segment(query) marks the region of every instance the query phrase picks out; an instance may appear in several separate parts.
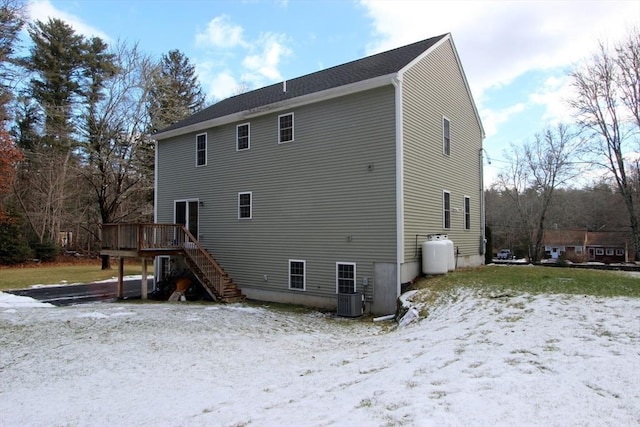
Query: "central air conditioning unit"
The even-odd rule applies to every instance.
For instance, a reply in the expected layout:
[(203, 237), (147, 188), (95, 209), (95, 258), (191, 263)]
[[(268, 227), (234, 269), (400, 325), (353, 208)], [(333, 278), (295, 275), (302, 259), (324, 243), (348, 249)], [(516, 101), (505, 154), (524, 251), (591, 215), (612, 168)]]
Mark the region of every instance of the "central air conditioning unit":
[(358, 317), (363, 315), (363, 297), (362, 293), (355, 292), (357, 293), (337, 293), (337, 315), (343, 317)]

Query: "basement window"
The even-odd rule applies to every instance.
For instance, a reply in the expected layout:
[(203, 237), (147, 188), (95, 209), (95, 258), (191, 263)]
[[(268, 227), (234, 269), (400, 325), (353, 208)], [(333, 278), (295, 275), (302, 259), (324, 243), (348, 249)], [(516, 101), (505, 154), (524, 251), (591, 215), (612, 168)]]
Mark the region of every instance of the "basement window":
[(336, 265), (336, 289), (338, 293), (354, 293), (356, 290), (356, 263), (342, 263), (338, 262)]
[(289, 289), (301, 290), (305, 290), (306, 282), (306, 262), (303, 260), (289, 260)]

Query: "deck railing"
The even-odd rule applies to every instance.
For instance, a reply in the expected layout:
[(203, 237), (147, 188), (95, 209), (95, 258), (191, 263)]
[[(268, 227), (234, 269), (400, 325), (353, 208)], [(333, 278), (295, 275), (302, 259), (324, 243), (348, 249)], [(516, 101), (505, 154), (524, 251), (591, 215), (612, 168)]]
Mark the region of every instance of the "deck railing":
[(203, 285), (216, 294), (211, 296), (219, 298), (223, 296), (226, 275), (220, 266), (210, 254), (182, 224), (166, 224), (141, 223), (137, 224), (102, 224), (102, 248), (113, 250), (130, 250), (144, 253), (145, 251), (174, 250), (182, 252), (191, 264), (195, 266), (195, 271)]
[(125, 223), (121, 224), (102, 224), (102, 248), (114, 250), (137, 250), (160, 249), (181, 249), (184, 245), (185, 239), (185, 235), (183, 226), (179, 224), (158, 224), (148, 223), (130, 224)]

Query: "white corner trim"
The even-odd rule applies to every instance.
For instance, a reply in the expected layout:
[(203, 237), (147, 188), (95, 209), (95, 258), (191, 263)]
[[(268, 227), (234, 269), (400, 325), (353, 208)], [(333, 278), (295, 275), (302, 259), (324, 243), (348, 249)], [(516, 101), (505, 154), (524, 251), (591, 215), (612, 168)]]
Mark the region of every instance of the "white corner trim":
[(158, 142), (154, 140), (154, 160), (155, 164), (154, 171), (154, 223), (158, 223), (158, 168), (159, 163), (158, 160), (159, 155), (158, 152)]
[(401, 293), (401, 268), (404, 261), (404, 179), (403, 136), (403, 114), (402, 101), (403, 97), (402, 90), (402, 76), (400, 73), (392, 82), (395, 88), (395, 103), (396, 151), (396, 243), (397, 247), (396, 252), (396, 262), (397, 264), (396, 273), (397, 288), (396, 293), (398, 297)]

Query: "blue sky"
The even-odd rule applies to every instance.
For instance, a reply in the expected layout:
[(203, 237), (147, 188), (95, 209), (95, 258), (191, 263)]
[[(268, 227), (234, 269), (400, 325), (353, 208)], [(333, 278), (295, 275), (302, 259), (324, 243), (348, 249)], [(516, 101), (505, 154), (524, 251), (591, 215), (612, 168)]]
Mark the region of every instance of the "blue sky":
[(62, 0), (33, 0), (28, 7), (31, 19), (46, 20), (49, 16), (63, 19), (82, 34), (100, 36), (112, 45), (119, 40), (137, 43), (142, 50), (158, 58), (171, 49), (179, 49), (195, 64), (201, 83), (209, 98), (219, 100), (238, 92), (240, 87), (255, 88), (299, 76), (433, 36), (450, 32), (459, 54), (486, 132), (484, 145), (493, 164), (485, 166), (487, 185), (493, 181), (498, 170), (505, 167), (504, 154), (511, 143), (520, 144), (531, 139), (546, 126), (571, 119), (565, 100), (572, 95), (567, 75), (574, 64), (593, 53), (599, 40), (613, 42), (621, 39), (631, 27), (640, 25), (640, 0), (615, 1), (579, 0), (498, 1), (338, 0)]

